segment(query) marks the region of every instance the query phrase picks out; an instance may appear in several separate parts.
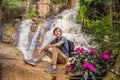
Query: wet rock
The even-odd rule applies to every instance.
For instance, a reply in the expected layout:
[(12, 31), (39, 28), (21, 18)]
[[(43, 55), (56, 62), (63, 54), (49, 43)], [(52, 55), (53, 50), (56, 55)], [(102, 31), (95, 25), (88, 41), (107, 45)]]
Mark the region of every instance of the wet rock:
[(20, 19), (15, 19), (15, 22), (14, 20), (13, 25), (17, 28), (19, 25), (21, 21)]
[(37, 30), (37, 25), (35, 24), (33, 24), (30, 29), (31, 29), (31, 33), (29, 35), (29, 40), (31, 44), (32, 39), (35, 34)]
[(41, 20), (40, 22), (39, 18), (32, 18), (33, 22), (37, 25), (40, 24)]
[(68, 0), (67, 6), (69, 7), (67, 8), (73, 8), (76, 2), (76, 0)]
[(46, 28), (47, 27), (42, 25), (40, 29), (39, 35), (38, 39), (36, 43), (36, 47), (35, 54), (37, 53), (38, 49), (40, 49), (40, 48), (42, 44), (45, 31)]
[(50, 12), (49, 6), (50, 0), (38, 0), (37, 5), (38, 9), (37, 13), (38, 11), (38, 16), (42, 18), (46, 19), (46, 16), (49, 15), (49, 10)]
[(59, 5), (53, 6), (52, 10), (54, 15), (57, 15), (59, 13), (63, 6), (60, 4)]
[(31, 27), (31, 32), (36, 32), (37, 28), (37, 25), (35, 24), (34, 23)]
[(14, 44), (14, 37), (13, 37), (16, 30), (15, 29), (11, 24), (10, 26), (8, 26), (4, 29), (3, 29), (1, 33), (2, 33), (1, 40), (2, 43), (10, 44)]

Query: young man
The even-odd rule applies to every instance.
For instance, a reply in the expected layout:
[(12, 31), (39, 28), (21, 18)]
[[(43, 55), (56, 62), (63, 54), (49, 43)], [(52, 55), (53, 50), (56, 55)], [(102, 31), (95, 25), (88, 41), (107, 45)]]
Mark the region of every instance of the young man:
[[(49, 56), (52, 60), (52, 66), (50, 68), (46, 69), (45, 68), (45, 72), (50, 73), (55, 73), (56, 71), (57, 62), (58, 63), (63, 63), (64, 64), (68, 62), (68, 59), (70, 55), (69, 54), (69, 47), (68, 42), (66, 38), (62, 36), (62, 30), (58, 27), (57, 27), (53, 30), (53, 34), (57, 37), (54, 39), (48, 44), (44, 47), (40, 49), (39, 49), (38, 53), (35, 57), (34, 59), (30, 60), (24, 60), (25, 62), (31, 65), (35, 65), (37, 61), (42, 59), (45, 55)], [(48, 50), (51, 46), (52, 50), (52, 52)]]

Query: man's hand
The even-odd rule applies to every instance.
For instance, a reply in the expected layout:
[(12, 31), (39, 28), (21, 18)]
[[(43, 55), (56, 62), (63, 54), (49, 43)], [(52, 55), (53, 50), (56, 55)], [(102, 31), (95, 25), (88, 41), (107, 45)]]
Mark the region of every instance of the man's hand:
[(36, 57), (39, 57), (42, 51), (47, 50), (48, 50), (48, 48), (52, 45), (50, 44), (49, 44), (44, 47), (39, 49), (36, 55)]
[(42, 50), (40, 49), (39, 48), (38, 53), (41, 53)]
[(36, 56), (39, 57), (41, 53), (41, 51), (43, 50), (39, 49)]
[(59, 42), (58, 42), (54, 44), (53, 44), (49, 47), (56, 47), (60, 46), (65, 42), (61, 41)]

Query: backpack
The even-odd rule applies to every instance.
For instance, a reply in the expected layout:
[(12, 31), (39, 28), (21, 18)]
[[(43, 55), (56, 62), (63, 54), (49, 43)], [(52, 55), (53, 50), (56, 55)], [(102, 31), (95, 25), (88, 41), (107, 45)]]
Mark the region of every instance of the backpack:
[(72, 54), (70, 53), (74, 52), (74, 42), (70, 40), (67, 39), (69, 48), (69, 54), (71, 58), (72, 56)]
[(73, 55), (70, 53), (74, 51), (74, 42), (69, 40), (67, 40), (68, 42), (70, 54), (70, 57)]

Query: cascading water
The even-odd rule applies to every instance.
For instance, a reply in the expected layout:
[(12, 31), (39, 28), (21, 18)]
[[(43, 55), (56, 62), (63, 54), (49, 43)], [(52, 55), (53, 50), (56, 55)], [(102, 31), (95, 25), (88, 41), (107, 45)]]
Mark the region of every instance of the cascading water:
[[(84, 36), (87, 36), (83, 34), (85, 33), (82, 32), (81, 25), (76, 23), (75, 21), (77, 17), (78, 13), (79, 5), (78, 7), (79, 0), (76, 0), (76, 3), (74, 8), (69, 10), (66, 10), (56, 16), (57, 17), (59, 18), (57, 19), (52, 19), (47, 23), (49, 23), (47, 29), (46, 27), (46, 31), (43, 39), (42, 45), (41, 47), (45, 46), (47, 44), (53, 39), (56, 37), (53, 34), (53, 29), (56, 27), (60, 27), (62, 29), (63, 35), (64, 36), (68, 39), (72, 41), (74, 41), (75, 45), (75, 47), (82, 47), (86, 48), (90, 45), (87, 44), (87, 42), (89, 38)], [(25, 58), (32, 58), (34, 53), (35, 48), (37, 39), (39, 34), (40, 25), (39, 25), (37, 30), (30, 43), (29, 38), (29, 34), (31, 33), (30, 29), (33, 22), (31, 21), (33, 20), (26, 20), (22, 21), (22, 22), (18, 29), (19, 33), (19, 40), (17, 46), (17, 48), (21, 50), (23, 53)], [(46, 61), (51, 60), (47, 57), (44, 57), (46, 58), (43, 58), (43, 60), (48, 60)]]
[(30, 44), (29, 46), (30, 42), (29, 44), (29, 40), (28, 36), (29, 38), (30, 28), (33, 22), (30, 20), (24, 20), (20, 23), (22, 24), (18, 27), (19, 36), (18, 45), (17, 43), (17, 48), (21, 50), (23, 53), (25, 58), (27, 58), (27, 49), (28, 51)]
[(35, 46), (39, 32), (40, 26), (39, 24), (36, 32), (31, 41), (31, 42), (30, 44), (29, 37), (30, 32), (31, 33), (30, 29), (32, 25), (33, 21), (31, 20), (24, 20), (20, 23), (22, 24), (18, 27), (19, 36), (18, 45), (17, 43), (17, 48), (23, 52), (25, 59), (32, 58), (33, 56), (34, 51), (35, 47)]
[(40, 27), (42, 26), (38, 25), (38, 28), (35, 34), (32, 39), (30, 47), (28, 52), (29, 54), (28, 53), (28, 58), (32, 58), (33, 56), (36, 44), (39, 33)]

